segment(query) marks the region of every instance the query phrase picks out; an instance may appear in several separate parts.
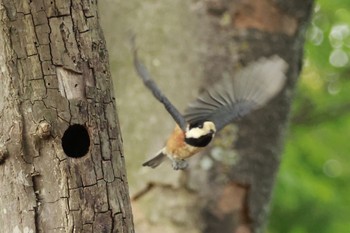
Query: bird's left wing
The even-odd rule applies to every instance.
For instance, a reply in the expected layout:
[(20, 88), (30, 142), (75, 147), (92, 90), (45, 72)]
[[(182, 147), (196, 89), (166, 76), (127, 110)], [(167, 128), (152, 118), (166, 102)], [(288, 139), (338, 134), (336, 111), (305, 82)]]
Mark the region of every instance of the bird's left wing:
[(187, 123), (185, 119), (182, 115), (176, 108), (160, 90), (157, 85), (153, 80), (147, 69), (140, 61), (138, 57), (137, 50), (135, 44), (134, 37), (132, 40), (132, 47), (134, 63), (135, 68), (139, 76), (143, 81), (146, 87), (148, 87), (156, 98), (158, 100), (162, 103), (168, 112), (176, 122), (183, 131), (187, 130), (186, 129)]
[(280, 91), (284, 85), (286, 78), (285, 73), (288, 66), (286, 62), (281, 58), (277, 56), (267, 58), (262, 58), (257, 61), (250, 64), (238, 72), (234, 78), (230, 77), (224, 77), (214, 85), (206, 90), (192, 103), (188, 107), (185, 112), (185, 118), (189, 124), (193, 124), (205, 121), (212, 121), (215, 125), (218, 132), (225, 126), (235, 120), (264, 105)]

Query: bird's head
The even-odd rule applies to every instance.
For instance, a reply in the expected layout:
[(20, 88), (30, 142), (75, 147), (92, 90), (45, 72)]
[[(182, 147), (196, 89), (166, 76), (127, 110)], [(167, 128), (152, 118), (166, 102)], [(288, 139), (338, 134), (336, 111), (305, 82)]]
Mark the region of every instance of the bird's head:
[(214, 123), (210, 121), (203, 121), (205, 122), (200, 122), (188, 125), (185, 134), (185, 142), (190, 145), (192, 146), (199, 147), (204, 147), (208, 145), (214, 136), (216, 132), (216, 128)]

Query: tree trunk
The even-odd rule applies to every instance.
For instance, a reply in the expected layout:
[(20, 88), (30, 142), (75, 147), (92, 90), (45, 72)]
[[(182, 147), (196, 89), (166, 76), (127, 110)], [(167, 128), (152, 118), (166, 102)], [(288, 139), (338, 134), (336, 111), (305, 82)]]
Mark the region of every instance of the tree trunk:
[[(140, 3), (139, 10), (133, 16), (137, 21), (128, 25), (137, 25), (138, 38), (141, 57), (146, 57), (146, 63), (168, 97), (176, 103), (197, 88), (196, 77), (201, 76), (203, 85), (209, 85), (225, 75), (234, 75), (236, 69), (262, 57), (276, 54), (285, 59), (289, 65), (287, 84), (283, 91), (267, 106), (244, 119), (227, 127), (212, 144), (212, 148), (199, 156), (190, 159), (190, 168), (184, 172), (171, 171), (171, 167), (165, 165), (154, 170), (145, 170), (133, 171), (133, 192), (136, 225), (139, 231), (156, 233), (161, 232), (173, 233), (180, 232), (194, 233), (261, 232), (265, 223), (274, 182), (280, 161), (294, 87), (301, 69), (305, 29), (311, 15), (312, 1), (252, 0), (237, 1), (231, 0), (211, 0), (207, 1), (167, 1), (160, 3)], [(129, 133), (134, 140), (137, 133), (143, 132), (142, 145), (152, 145), (145, 149), (137, 151), (135, 144), (131, 145), (135, 159), (130, 164), (133, 168), (159, 149), (166, 138), (163, 128), (169, 129), (167, 121), (173, 123), (170, 117), (165, 117), (161, 104), (152, 101), (153, 97), (149, 95), (150, 99), (140, 98), (138, 106), (126, 104), (130, 109), (124, 123), (129, 121), (131, 133)], [(135, 110), (143, 113), (135, 123), (135, 118), (130, 118)], [(162, 23), (160, 27), (153, 26), (156, 18)], [(176, 23), (183, 26), (183, 32), (174, 27)], [(145, 51), (156, 54), (147, 59)], [(166, 82), (173, 87), (167, 89)], [(157, 45), (160, 52), (155, 53)], [(179, 14), (176, 18), (173, 10)], [(121, 56), (121, 63), (126, 57)], [(162, 15), (165, 21), (159, 20)], [(173, 88), (176, 80), (177, 88)], [(130, 4), (135, 8), (136, 3)], [(147, 10), (151, 12), (148, 17)]]
[(119, 125), (115, 110), (115, 102), (109, 69), (107, 52), (103, 36), (98, 20), (96, 1), (60, 0), (45, 1), (41, 0), (0, 0), (0, 76), (1, 80), (0, 93), (0, 184), (0, 209), (1, 213), (0, 224), (1, 232), (134, 232), (133, 226)]
[[(209, 153), (212, 157), (205, 159), (212, 162), (212, 166), (206, 171), (200, 166), (204, 159), (197, 161), (198, 171), (191, 170), (188, 175), (193, 184), (197, 187), (196, 191), (202, 199), (200, 206), (200, 215), (203, 222), (203, 233), (262, 232), (266, 221), (269, 205), (277, 171), (280, 163), (285, 133), (288, 125), (288, 117), (293, 95), (293, 90), (302, 67), (304, 37), (305, 29), (310, 18), (312, 10), (312, 0), (287, 2), (288, 1), (252, 0), (246, 1), (209, 1), (207, 12), (213, 16), (211, 20), (213, 33), (210, 33), (208, 39), (211, 49), (207, 56), (206, 65), (207, 69), (204, 76), (207, 80), (215, 78), (226, 73), (234, 75), (233, 67), (237, 62), (245, 64), (262, 56), (269, 56), (277, 54), (285, 59), (289, 65), (287, 86), (271, 103), (262, 109), (253, 113), (222, 133)], [(228, 25), (220, 24), (221, 17), (229, 17)], [(218, 52), (224, 43), (227, 52), (222, 53)], [(197, 178), (199, 173), (201, 177), (206, 177), (204, 181)], [(226, 142), (234, 137), (233, 143)]]

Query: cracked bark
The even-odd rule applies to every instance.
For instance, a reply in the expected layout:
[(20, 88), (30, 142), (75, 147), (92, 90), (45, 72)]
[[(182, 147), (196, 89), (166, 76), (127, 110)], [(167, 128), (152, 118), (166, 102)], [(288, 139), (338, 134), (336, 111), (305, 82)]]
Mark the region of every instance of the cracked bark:
[[(102, 32), (99, 26), (96, 1), (60, 0), (45, 1), (41, 0), (0, 0), (0, 76), (1, 80), (0, 91), (0, 217), (1, 232), (134, 232), (133, 227), (121, 138), (108, 62), (108, 56)], [(61, 139), (67, 128), (75, 124), (81, 125), (87, 130), (90, 143), (86, 155), (79, 158), (68, 157), (62, 148)]]
[[(161, 232), (173, 233), (180, 232), (197, 233), (201, 232), (210, 233), (237, 233), (262, 232), (267, 218), (268, 210), (276, 174), (279, 166), (294, 88), (301, 69), (305, 28), (310, 18), (313, 1), (253, 0), (236, 1), (232, 0), (211, 0), (207, 1), (192, 1), (187, 13), (195, 18), (185, 30), (192, 30), (194, 42), (185, 42), (200, 47), (200, 61), (187, 71), (189, 81), (194, 70), (202, 69), (203, 85), (210, 85), (222, 76), (234, 74), (237, 67), (243, 66), (261, 57), (277, 54), (289, 63), (288, 81), (284, 90), (270, 103), (262, 109), (251, 114), (246, 118), (231, 125), (224, 129), (212, 144), (212, 148), (201, 155), (190, 158), (190, 168), (183, 172), (171, 172), (169, 166), (164, 165), (154, 170), (142, 171), (144, 185), (137, 188), (134, 195), (135, 222), (138, 230), (152, 233)], [(199, 52), (190, 46), (187, 53)], [(176, 95), (168, 97), (176, 99)], [(153, 127), (159, 127), (159, 123)], [(172, 71), (177, 75), (176, 70)]]

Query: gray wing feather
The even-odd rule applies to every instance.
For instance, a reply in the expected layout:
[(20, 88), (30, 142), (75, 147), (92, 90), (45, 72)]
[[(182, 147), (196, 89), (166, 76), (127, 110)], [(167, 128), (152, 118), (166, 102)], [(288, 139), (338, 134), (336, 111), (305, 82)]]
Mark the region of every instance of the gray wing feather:
[(218, 131), (231, 122), (236, 119), (242, 117), (252, 111), (264, 105), (280, 91), (284, 85), (286, 78), (285, 73), (288, 67), (287, 63), (281, 58), (277, 56), (267, 58), (262, 58), (257, 61), (250, 64), (237, 73), (234, 78), (229, 77), (225, 77), (216, 84), (204, 92), (192, 103), (188, 107), (185, 112), (185, 118), (190, 124), (203, 121), (213, 121)]
[(182, 115), (168, 99), (160, 90), (157, 85), (153, 80), (151, 76), (145, 66), (139, 61), (138, 57), (137, 50), (135, 47), (134, 37), (132, 40), (132, 46), (134, 62), (134, 65), (138, 75), (143, 81), (146, 87), (148, 87), (156, 98), (158, 100), (162, 103), (168, 112), (173, 118), (182, 130), (185, 130), (187, 125), (185, 118)]

